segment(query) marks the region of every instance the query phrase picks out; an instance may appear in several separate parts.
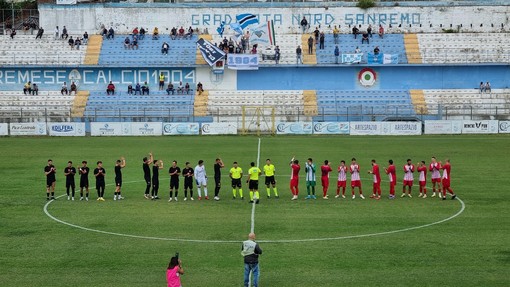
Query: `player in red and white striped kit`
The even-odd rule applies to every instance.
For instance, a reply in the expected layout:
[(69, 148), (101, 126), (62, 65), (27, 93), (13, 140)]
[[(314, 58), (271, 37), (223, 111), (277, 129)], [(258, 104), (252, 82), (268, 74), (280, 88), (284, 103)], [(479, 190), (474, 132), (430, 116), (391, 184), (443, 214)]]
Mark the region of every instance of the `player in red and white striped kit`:
[(365, 198), (362, 193), (361, 181), (359, 172), (360, 168), (358, 164), (357, 163), (355, 158), (352, 158), (350, 168), (351, 177), (351, 181), (352, 199), (355, 199), (355, 194), (354, 189), (358, 186), (360, 198), (365, 199)]
[(395, 197), (395, 187), (397, 179), (396, 178), (396, 169), (394, 165), (393, 160), (390, 159), (388, 162), (389, 162), (389, 166), (386, 168), (385, 169), (386, 174), (389, 176), (390, 188), (389, 195), (389, 199), (394, 199)]
[(376, 164), (376, 160), (374, 158), (371, 162), (372, 166), (372, 170), (367, 173), (374, 175), (373, 176), (373, 193), (370, 197), (370, 198), (374, 198), (378, 200), (381, 198), (381, 186), (380, 188), (381, 179), (379, 170), (379, 166)]
[(450, 186), (450, 179), (451, 179), (450, 175), (451, 169), (450, 160), (446, 158), (444, 166), (443, 164), (441, 168), (443, 170), (442, 183), (442, 199), (445, 200), (446, 198), (446, 191), (448, 191), (452, 196), (451, 198), (452, 200), (456, 198), (456, 194), (455, 194)]
[(415, 170), (415, 166), (412, 163), (411, 159), (407, 159), (407, 164), (403, 166), (404, 171), (403, 188), (403, 193), (401, 197), (405, 197), (406, 193), (406, 187), (408, 187), (408, 197), (412, 198), (411, 194), (414, 178), (413, 174)]
[(336, 194), (335, 198), (341, 197), (340, 196), (340, 188), (342, 188), (342, 198), (345, 198), (345, 194), (347, 177), (347, 167), (344, 160), (341, 160), (340, 166), (338, 168), (338, 177)]
[[(436, 189), (439, 195), (441, 192), (441, 173), (440, 175), (441, 164), (437, 162), (436, 156), (435, 158), (434, 155), (431, 159), (431, 162), (429, 166), (429, 171), (431, 172), (431, 176), (432, 188), (433, 193), (431, 197), (435, 197), (436, 195)], [(441, 197), (440, 194), (439, 197)]]
[(419, 174), (419, 197), (427, 198), (426, 179), (427, 169), (425, 161), (422, 161), (418, 163), (418, 165), (417, 170)]

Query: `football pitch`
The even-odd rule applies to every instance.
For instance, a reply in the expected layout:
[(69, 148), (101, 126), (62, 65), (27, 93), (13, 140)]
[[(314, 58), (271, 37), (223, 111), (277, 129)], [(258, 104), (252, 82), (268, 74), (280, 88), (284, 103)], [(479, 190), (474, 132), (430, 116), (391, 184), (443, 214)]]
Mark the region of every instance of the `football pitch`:
[[(333, 136), (282, 136), (261, 138), (260, 167), (268, 157), (275, 163), (279, 199), (267, 199), (262, 176), (260, 187), (261, 201), (255, 206), (254, 229), (264, 254), (260, 256), (260, 286), (510, 286), (510, 205), (507, 196), (510, 184), (507, 162), (510, 158), (510, 137), (502, 135), (460, 135), (455, 136), (375, 137)], [(170, 257), (179, 251), (185, 273), (181, 278), (182, 286), (242, 286), (243, 274), (242, 242), (250, 231), (252, 207), (247, 200), (233, 199), (228, 172), (234, 161), (238, 161), (246, 175), (251, 161), (257, 161), (257, 136), (204, 136), (200, 137), (24, 138), (1, 138), (0, 244), (2, 248), (0, 259), (0, 286), (166, 286), (165, 271)], [(452, 186), (459, 200), (430, 198), (431, 188), (428, 182), (429, 199), (418, 198), (417, 173), (412, 198), (401, 198), (403, 167), (408, 157), (415, 163), (424, 159), (429, 164), (432, 155), (443, 161), (450, 157), (452, 165)], [(183, 201), (182, 178), (178, 202), (168, 202), (168, 169), (174, 159), (182, 169), (187, 160), (194, 167), (200, 159), (204, 160), (209, 180), (209, 201), (199, 201), (194, 187), (195, 201)], [(98, 202), (91, 175), (90, 201), (66, 201), (63, 170), (70, 159), (76, 168), (86, 159), (92, 172), (97, 160), (103, 161), (106, 172), (105, 202)], [(361, 166), (364, 200), (350, 198), (350, 187), (346, 193), (346, 199), (335, 199), (337, 167), (342, 158), (348, 163), (355, 156)], [(328, 200), (322, 200), (319, 173), (316, 200), (305, 200), (304, 163), (310, 156), (319, 167), (326, 158), (333, 168)], [(160, 200), (146, 200), (143, 196), (145, 187), (141, 159), (153, 151), (155, 159), (164, 159), (165, 168), (160, 173)], [(56, 201), (46, 202), (44, 167), (50, 157), (58, 170), (57, 176)], [(376, 159), (381, 168), (383, 198), (379, 200), (368, 199), (372, 190), (371, 177), (368, 173), (371, 159)], [(301, 163), (299, 200), (291, 202), (289, 161), (294, 155)], [(115, 159), (126, 157), (127, 165), (123, 170), (123, 201), (113, 201)], [(392, 158), (397, 168), (397, 199), (388, 200), (389, 183), (383, 169)], [(216, 157), (223, 158), (221, 201), (214, 201), (213, 165)], [(245, 199), (249, 193), (243, 179)]]

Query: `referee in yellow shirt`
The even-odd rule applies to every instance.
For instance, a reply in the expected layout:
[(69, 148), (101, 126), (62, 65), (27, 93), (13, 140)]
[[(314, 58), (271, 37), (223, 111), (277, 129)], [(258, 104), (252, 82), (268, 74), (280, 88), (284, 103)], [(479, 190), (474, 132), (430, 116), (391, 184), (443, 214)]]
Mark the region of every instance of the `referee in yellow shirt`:
[(265, 176), (265, 182), (267, 194), (267, 198), (269, 199), (271, 195), (271, 191), (270, 186), (272, 185), (273, 190), (274, 192), (275, 198), (279, 198), (279, 197), (276, 186), (275, 175), (275, 166), (272, 164), (270, 159), (266, 159), (266, 165), (264, 165), (263, 169)]
[(247, 182), (248, 182), (250, 193), (250, 203), (253, 203), (254, 198), (255, 199), (257, 204), (259, 203), (259, 198), (260, 198), (258, 189), (258, 185), (259, 175), (261, 175), (261, 170), (257, 167), (255, 167), (255, 163), (253, 162), (252, 161), (250, 165), (251, 167), (248, 172), (248, 176), (249, 178)]
[(239, 191), (239, 195), (242, 200), (244, 199), (243, 194), (241, 182), (241, 180), (243, 173), (242, 168), (239, 167), (237, 162), (233, 162), (233, 166), (230, 170), (230, 174), (229, 175), (232, 181), (232, 185), (233, 191), (232, 190), (233, 195), (233, 199), (236, 199), (236, 189), (240, 190)]

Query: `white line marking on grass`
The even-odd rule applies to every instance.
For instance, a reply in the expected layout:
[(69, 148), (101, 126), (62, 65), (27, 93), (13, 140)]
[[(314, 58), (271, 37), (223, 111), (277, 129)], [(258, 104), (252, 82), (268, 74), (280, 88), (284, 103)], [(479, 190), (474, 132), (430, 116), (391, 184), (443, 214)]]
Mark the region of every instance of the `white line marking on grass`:
[[(279, 240), (258, 240), (258, 242), (265, 243), (298, 243), (303, 242), (326, 241), (371, 237), (394, 234), (397, 233), (410, 231), (425, 228), (447, 222), (455, 218), (464, 212), (465, 208), (465, 203), (458, 197), (456, 198), (461, 205), (461, 209), (453, 215), (447, 218), (435, 222), (413, 227), (406, 228), (382, 232), (365, 234), (334, 237), (319, 238)], [(48, 206), (55, 200), (49, 200), (44, 206), (43, 211), (49, 218), (57, 222), (68, 226), (86, 231), (129, 238), (152, 240), (198, 243), (208, 243), (229, 244), (233, 243), (237, 244), (243, 240), (202, 240), (196, 239), (172, 238), (148, 236), (144, 236), (112, 232), (94, 229), (73, 224), (57, 218), (49, 213)], [(132, 181), (128, 183), (140, 182), (142, 181)], [(64, 197), (66, 195), (64, 194), (56, 198)]]

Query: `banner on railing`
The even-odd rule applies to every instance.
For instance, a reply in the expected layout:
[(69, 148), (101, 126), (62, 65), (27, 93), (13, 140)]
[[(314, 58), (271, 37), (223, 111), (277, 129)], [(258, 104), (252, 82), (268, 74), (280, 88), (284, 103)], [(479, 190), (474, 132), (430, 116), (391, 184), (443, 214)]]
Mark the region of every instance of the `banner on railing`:
[(367, 59), (367, 63), (370, 64), (398, 64), (399, 59), (398, 54), (390, 54), (382, 53), (378, 54), (368, 53)]
[(129, 135), (134, 136), (161, 136), (162, 134), (162, 122), (132, 122), (131, 125), (131, 129)]
[(227, 59), (227, 66), (229, 69), (238, 70), (258, 70), (258, 55), (256, 54), (228, 54)]
[(498, 121), (496, 120), (482, 120), (478, 121), (464, 120), (462, 124), (462, 133), (469, 134), (483, 134), (498, 133)]
[(48, 123), (47, 126), (49, 133), (50, 136), (85, 136), (85, 123), (80, 123), (60, 122), (56, 122), (54, 123)]
[(10, 135), (15, 136), (38, 136), (47, 135), (46, 123), (42, 122), (34, 122), (32, 123), (11, 123), (10, 126)]
[(233, 123), (202, 123), (201, 126), (201, 134), (204, 135), (233, 135), (237, 134), (237, 124)]
[(56, 0), (56, 4), (59, 5), (73, 5), (77, 4), (77, 0)]
[(499, 133), (510, 133), (510, 121), (499, 121)]
[(90, 124), (91, 132), (91, 136), (117, 136), (128, 135), (131, 129), (131, 123), (127, 122), (123, 123), (117, 122), (91, 122)]
[(199, 125), (199, 123), (163, 123), (163, 135), (199, 135), (200, 130)]
[(420, 122), (383, 122), (383, 131), (385, 135), (421, 135), (422, 133), (422, 123)]
[(357, 53), (355, 54), (342, 54), (342, 63), (347, 64), (351, 64), (360, 63), (362, 60), (363, 53)]
[(382, 127), (382, 123), (380, 122), (350, 122), (350, 134), (353, 135), (381, 135), (383, 134)]
[(425, 126), (424, 134), (460, 134), (462, 131), (462, 121), (456, 121), (434, 120), (427, 120), (426, 119), (424, 127)]
[(281, 122), (277, 123), (276, 133), (279, 134), (312, 134), (313, 130), (313, 123), (311, 122)]
[(349, 129), (349, 122), (317, 122), (313, 123), (313, 133), (316, 134), (349, 134), (350, 130)]
[(0, 123), (0, 136), (6, 136), (8, 135), (9, 127), (7, 123)]

